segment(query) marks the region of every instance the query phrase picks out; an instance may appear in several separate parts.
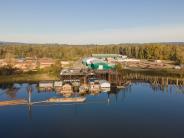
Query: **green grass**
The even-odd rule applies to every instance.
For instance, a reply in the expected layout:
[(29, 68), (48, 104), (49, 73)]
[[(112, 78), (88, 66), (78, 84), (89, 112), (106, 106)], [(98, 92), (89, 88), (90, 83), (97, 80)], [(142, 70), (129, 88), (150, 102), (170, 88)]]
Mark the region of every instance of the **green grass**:
[(23, 82), (36, 82), (40, 81), (55, 80), (59, 80), (59, 78), (57, 76), (46, 73), (22, 73), (24, 74), (12, 75), (4, 76), (0, 76), (0, 83), (8, 83)]

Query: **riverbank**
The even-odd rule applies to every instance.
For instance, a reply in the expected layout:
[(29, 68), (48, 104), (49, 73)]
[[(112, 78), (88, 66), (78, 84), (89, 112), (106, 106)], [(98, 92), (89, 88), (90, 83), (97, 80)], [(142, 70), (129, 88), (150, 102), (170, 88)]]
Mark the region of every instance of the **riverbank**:
[[(0, 83), (13, 83), (18, 82), (16, 83), (25, 82), (31, 82), (48, 81), (53, 81), (61, 79), (59, 77), (56, 73), (49, 74), (51, 73), (46, 72), (42, 72), (40, 71), (38, 72), (25, 73), (13, 75), (0, 75)], [(123, 69), (122, 72), (122, 73), (126, 75), (126, 74), (139, 73), (143, 75), (156, 76), (170, 77), (177, 78), (184, 78), (184, 70), (165, 69), (155, 69), (157, 70), (149, 69), (140, 69), (131, 68), (127, 69)]]
[(129, 69), (125, 69), (121, 72), (126, 74), (131, 73), (139, 73), (145, 75), (156, 76), (171, 77), (180, 78), (184, 78), (184, 70), (182, 69), (183, 70), (169, 69), (143, 69), (131, 68), (127, 68)]
[(27, 74), (29, 73), (24, 73), (22, 74), (12, 75), (4, 76), (0, 76), (0, 83), (8, 83), (23, 82), (33, 82), (44, 81), (56, 80), (60, 79), (56, 76), (51, 74), (45, 73), (35, 73)]

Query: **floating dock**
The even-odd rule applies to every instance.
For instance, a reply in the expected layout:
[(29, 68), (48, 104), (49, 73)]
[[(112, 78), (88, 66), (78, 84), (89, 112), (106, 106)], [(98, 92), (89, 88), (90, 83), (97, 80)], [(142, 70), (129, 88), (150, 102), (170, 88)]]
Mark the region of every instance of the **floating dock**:
[(74, 98), (51, 98), (47, 100), (47, 102), (54, 103), (72, 103), (81, 102), (85, 102), (86, 100), (86, 98), (82, 97), (76, 97)]
[(19, 100), (14, 100), (4, 101), (0, 101), (0, 107), (3, 106), (8, 106), (17, 105), (21, 105), (28, 104), (27, 100), (21, 99), (17, 99)]

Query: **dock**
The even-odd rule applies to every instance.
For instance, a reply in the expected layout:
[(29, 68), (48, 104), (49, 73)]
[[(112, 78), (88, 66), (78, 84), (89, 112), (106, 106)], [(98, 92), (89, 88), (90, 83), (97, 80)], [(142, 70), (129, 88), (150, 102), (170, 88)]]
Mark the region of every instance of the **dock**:
[(51, 98), (47, 100), (47, 102), (52, 103), (71, 103), (84, 102), (86, 101), (86, 98), (82, 97), (76, 97), (72, 98)]
[(4, 101), (0, 101), (0, 107), (5, 106), (19, 105), (23, 105), (28, 104), (27, 100), (21, 99), (17, 99), (19, 100), (12, 100)]
[(77, 82), (86, 83), (88, 78), (94, 77), (95, 76), (94, 72), (90, 71), (83, 70), (79, 69), (67, 69), (69, 70), (64, 70), (64, 71), (60, 73), (60, 77), (61, 81), (66, 82)]

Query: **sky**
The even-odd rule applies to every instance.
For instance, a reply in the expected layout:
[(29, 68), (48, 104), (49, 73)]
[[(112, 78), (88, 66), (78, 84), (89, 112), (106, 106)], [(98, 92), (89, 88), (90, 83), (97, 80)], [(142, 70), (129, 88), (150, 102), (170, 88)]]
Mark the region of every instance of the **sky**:
[(107, 44), (130, 43), (140, 43), (163, 42), (184, 42), (184, 0), (0, 0), (0, 41), (32, 43), (50, 43), (73, 44)]

